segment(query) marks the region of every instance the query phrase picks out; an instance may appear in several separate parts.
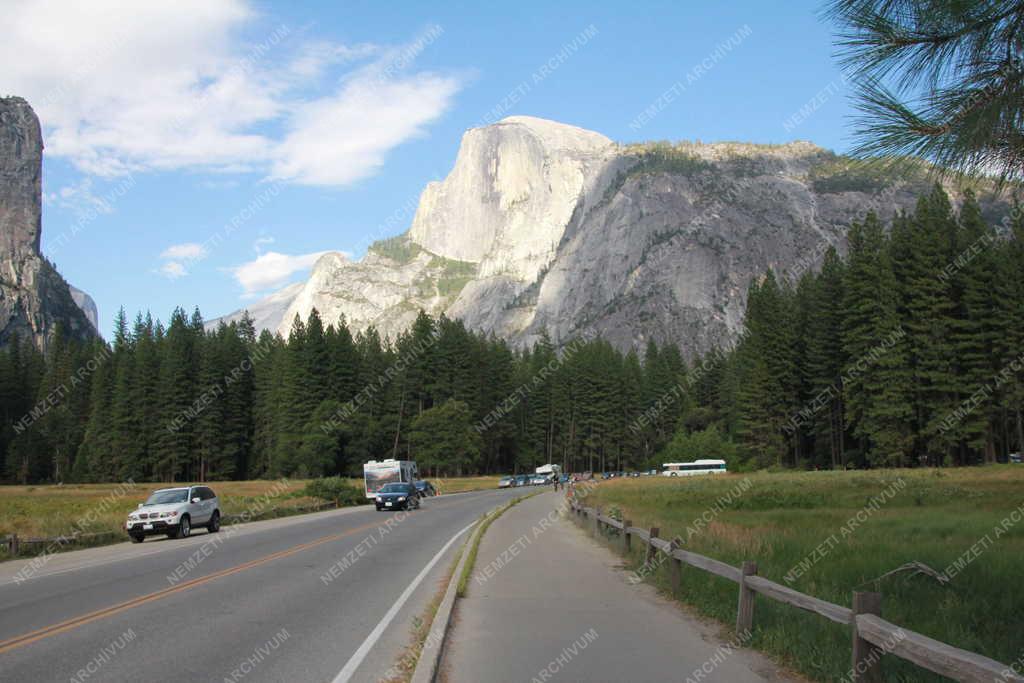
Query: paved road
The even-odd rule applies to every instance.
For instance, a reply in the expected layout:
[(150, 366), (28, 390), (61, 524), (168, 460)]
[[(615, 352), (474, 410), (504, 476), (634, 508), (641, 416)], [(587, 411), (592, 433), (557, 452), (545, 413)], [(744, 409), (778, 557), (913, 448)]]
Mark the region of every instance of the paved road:
[(124, 544), (55, 555), (26, 581), (15, 578), (27, 565), (22, 561), (0, 564), (0, 680), (30, 683), (37, 681), (288, 681), (379, 681), (410, 641), (410, 624), (434, 594), (462, 536), (449, 543), (479, 516), (516, 494), (509, 491), (485, 491), (428, 499), (420, 510), (403, 517), (362, 507), (229, 527), (214, 535), (200, 530), (187, 540), (149, 539), (141, 545)]
[(518, 504), (491, 525), (483, 540), (466, 597), (458, 602), (454, 628), (449, 638), (443, 670), (448, 683), (582, 681), (590, 682), (695, 681), (733, 683), (764, 683), (770, 681), (791, 681), (771, 661), (752, 651), (734, 647), (718, 635), (720, 629), (694, 619), (645, 584), (632, 585), (619, 557), (586, 536), (571, 520), (561, 518), (556, 512), (565, 494), (548, 492)]

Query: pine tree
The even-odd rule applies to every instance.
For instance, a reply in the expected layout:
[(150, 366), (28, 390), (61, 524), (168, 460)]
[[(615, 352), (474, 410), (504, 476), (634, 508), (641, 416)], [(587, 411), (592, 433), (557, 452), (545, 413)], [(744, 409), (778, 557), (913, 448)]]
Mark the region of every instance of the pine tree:
[[(969, 388), (957, 392), (958, 403), (979, 388), (992, 386), (994, 377), (999, 369), (996, 350), (999, 332), (997, 324), (997, 304), (993, 296), (996, 261), (993, 247), (996, 243), (996, 234), (985, 222), (973, 194), (968, 192), (959, 215), (955, 257), (942, 277), (954, 270), (950, 277), (957, 309), (952, 323), (952, 340), (957, 364), (958, 386)], [(962, 463), (978, 460), (991, 463), (997, 461), (993, 425), (998, 418), (998, 399), (986, 398), (983, 404), (963, 418), (959, 428), (958, 460)]]
[(817, 441), (823, 442), (826, 447), (827, 458), (826, 463), (833, 468), (846, 467), (845, 446), (844, 393), (841, 389), (841, 376), (845, 359), (842, 343), (844, 266), (835, 249), (831, 247), (825, 253), (820, 274), (814, 280), (815, 285), (811, 294), (810, 311), (807, 317), (807, 365), (810, 401), (820, 398), (827, 404), (815, 417), (814, 425)]
[[(843, 348), (847, 358), (842, 376), (842, 391), (845, 397), (847, 426), (860, 443), (859, 457), (865, 461), (893, 465), (904, 463), (911, 446), (911, 411), (903, 336), (897, 298), (897, 285), (889, 248), (881, 223), (872, 212), (862, 224), (854, 223), (849, 234), (850, 251), (844, 286)], [(889, 339), (897, 340), (891, 347), (884, 346)]]
[(199, 365), (196, 348), (196, 328), (194, 320), (190, 323), (182, 309), (178, 308), (173, 312), (164, 340), (160, 368), (159, 391), (161, 408), (155, 441), (159, 456), (155, 464), (154, 476), (165, 481), (176, 481), (195, 478), (192, 466), (194, 420), (196, 407)]

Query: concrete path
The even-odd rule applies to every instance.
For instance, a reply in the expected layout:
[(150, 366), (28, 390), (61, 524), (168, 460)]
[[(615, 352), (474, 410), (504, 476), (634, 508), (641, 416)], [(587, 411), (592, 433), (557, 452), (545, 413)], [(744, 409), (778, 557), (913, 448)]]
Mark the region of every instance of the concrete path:
[(453, 630), (449, 638), (442, 674), (448, 683), (582, 681), (695, 681), (733, 683), (762, 683), (768, 681), (793, 681), (765, 656), (738, 647), (717, 635), (722, 629), (692, 617), (645, 584), (631, 585), (618, 556), (588, 537), (582, 529), (556, 512), (565, 499), (562, 493), (546, 492), (510, 509), (490, 527), (482, 543), (466, 597), (458, 602)]

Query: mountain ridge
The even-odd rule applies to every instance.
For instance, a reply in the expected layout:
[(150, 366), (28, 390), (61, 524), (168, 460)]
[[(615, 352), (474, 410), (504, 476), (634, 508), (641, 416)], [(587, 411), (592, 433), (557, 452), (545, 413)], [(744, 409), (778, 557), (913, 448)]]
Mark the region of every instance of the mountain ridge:
[(374, 244), (360, 261), (324, 257), (316, 264), (301, 293), (293, 299), (276, 331), (287, 336), (295, 314), (305, 319), (315, 306), (327, 324), (344, 318), (354, 333), (372, 326), (392, 338), (408, 327), (419, 309), (460, 319), (471, 329), (493, 333), (521, 347), (547, 335), (558, 345), (579, 334), (599, 334), (620, 348), (635, 348), (649, 341), (678, 343), (689, 356), (733, 340), (740, 329), (749, 282), (771, 268), (786, 275), (817, 266), (829, 245), (844, 253), (846, 228), (872, 210), (887, 220), (896, 211), (908, 210), (931, 184), (921, 172), (899, 176), (857, 165), (807, 141), (775, 145), (729, 142), (617, 143), (598, 133), (543, 119), (516, 116), (465, 133), (449, 176), (426, 185), (408, 231)]

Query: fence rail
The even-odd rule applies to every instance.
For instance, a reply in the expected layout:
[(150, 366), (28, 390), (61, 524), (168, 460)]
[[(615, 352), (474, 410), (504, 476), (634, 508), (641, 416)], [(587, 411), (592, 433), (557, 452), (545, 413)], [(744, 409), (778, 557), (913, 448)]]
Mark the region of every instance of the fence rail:
[(623, 552), (629, 552), (634, 537), (647, 545), (646, 556), (649, 563), (658, 551), (670, 560), (670, 574), (673, 590), (679, 590), (680, 564), (687, 564), (739, 584), (736, 632), (748, 631), (752, 628), (756, 594), (821, 616), (833, 622), (851, 627), (853, 647), (851, 674), (854, 682), (882, 681), (880, 653), (897, 656), (935, 673), (966, 683), (1024, 683), (1024, 678), (1009, 666), (978, 654), (957, 648), (888, 622), (881, 617), (881, 593), (854, 592), (851, 609), (794, 590), (757, 575), (757, 563), (745, 562), (742, 567), (736, 567), (697, 553), (680, 549), (680, 539), (661, 539), (657, 528), (646, 530), (634, 526), (627, 520), (619, 521), (601, 514), (600, 509), (580, 506), (574, 499), (570, 505), (578, 522), (584, 524), (586, 519), (592, 520), (594, 530), (599, 531), (602, 524), (621, 532)]

